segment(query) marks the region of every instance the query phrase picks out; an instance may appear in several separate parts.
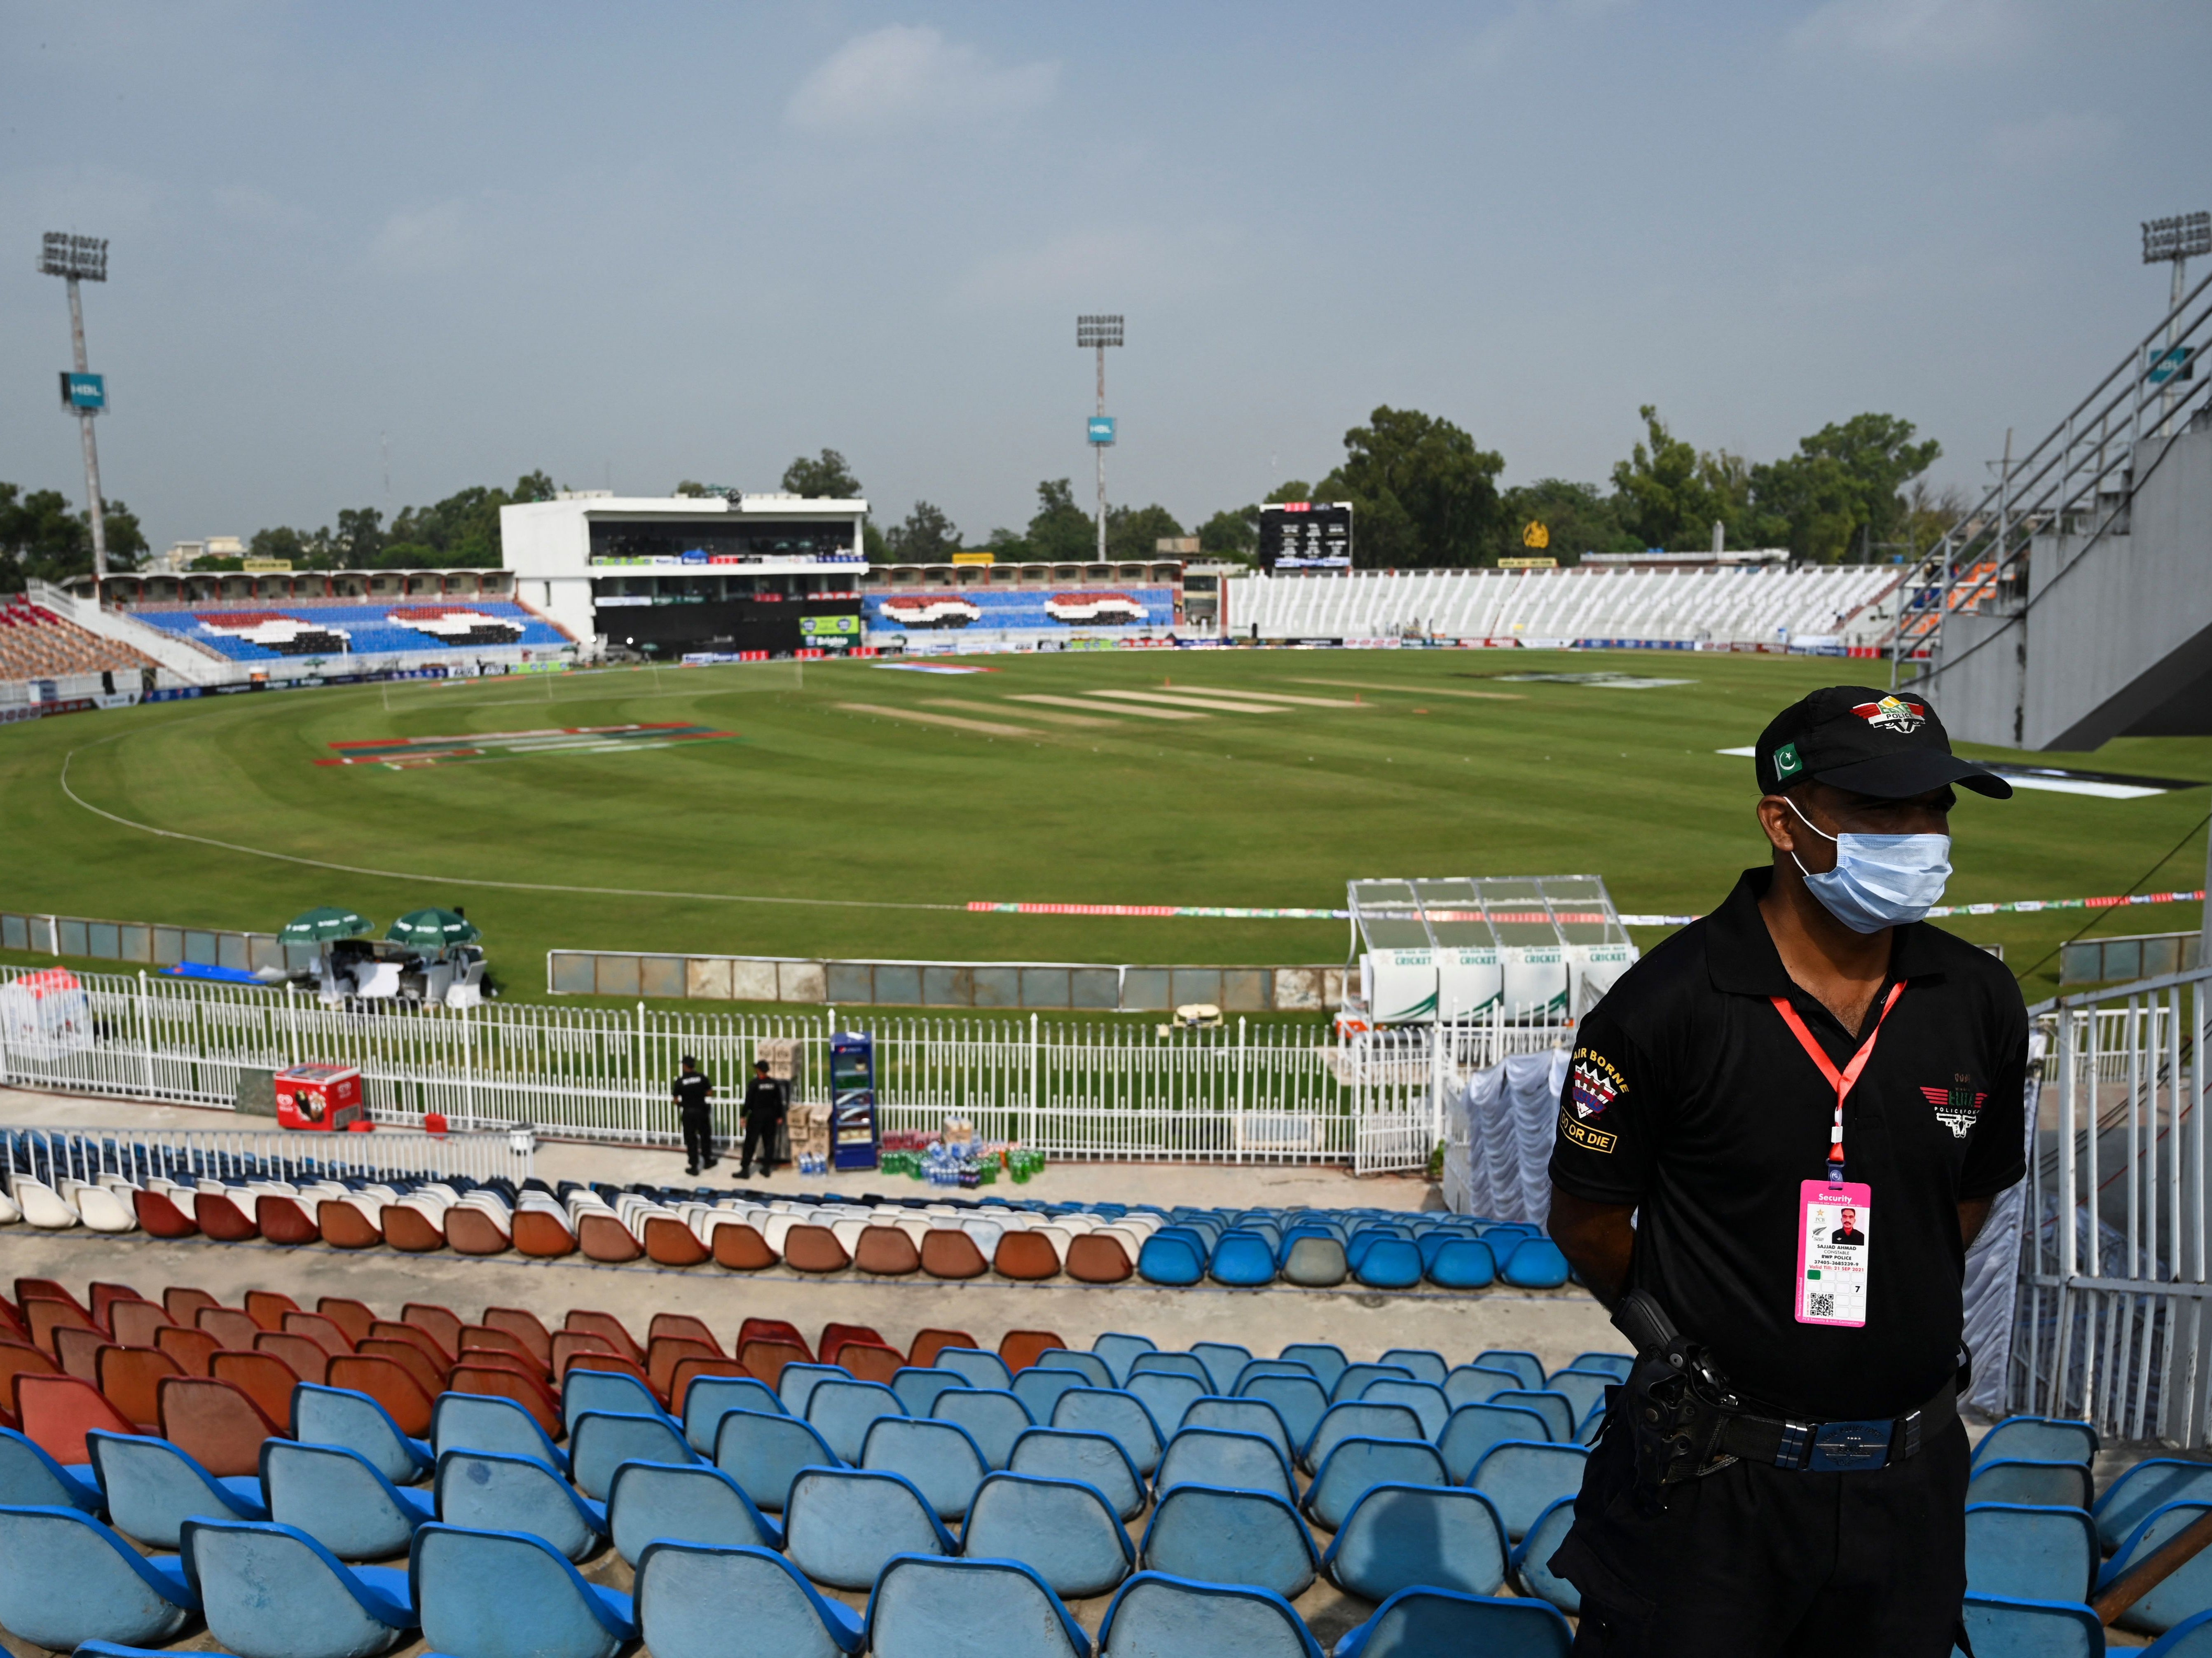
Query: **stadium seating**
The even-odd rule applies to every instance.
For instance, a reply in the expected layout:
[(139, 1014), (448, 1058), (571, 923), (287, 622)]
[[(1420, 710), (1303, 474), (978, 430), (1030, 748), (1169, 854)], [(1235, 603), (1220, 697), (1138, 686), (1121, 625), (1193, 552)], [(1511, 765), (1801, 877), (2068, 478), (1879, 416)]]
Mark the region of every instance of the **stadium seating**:
[(305, 655), (421, 653), (446, 657), (487, 649), (520, 647), (555, 648), (569, 641), (559, 629), (511, 599), (471, 598), (450, 600), (403, 598), (380, 604), (329, 599), (264, 600), (248, 603), (134, 606), (131, 613), (137, 621), (234, 661), (265, 662)]
[[(35, 679), (100, 672), (129, 673), (136, 682), (139, 669), (155, 666), (152, 659), (126, 645), (103, 637), (18, 594), (0, 600), (0, 681)], [(137, 687), (118, 683), (116, 689), (134, 689)]]

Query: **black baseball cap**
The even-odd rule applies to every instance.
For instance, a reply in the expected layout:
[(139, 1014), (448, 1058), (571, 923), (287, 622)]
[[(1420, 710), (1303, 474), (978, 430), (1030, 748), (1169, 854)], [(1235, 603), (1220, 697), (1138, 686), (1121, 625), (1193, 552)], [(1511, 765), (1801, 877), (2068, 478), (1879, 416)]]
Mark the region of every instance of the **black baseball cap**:
[(1808, 779), (1878, 799), (1903, 799), (1954, 783), (1994, 799), (2009, 799), (2014, 789), (2002, 777), (1952, 753), (1946, 732), (1932, 705), (1922, 695), (1859, 686), (1835, 686), (1816, 690), (1778, 714), (1759, 738), (1754, 753), (1757, 779), (1762, 793), (1774, 793)]
[(687, 1054), (680, 1056), (680, 1062), (683, 1066), (696, 1066), (697, 1063), (696, 1056)]
[(770, 1061), (764, 1058), (757, 1058), (754, 1062), (754, 1069), (760, 1071), (764, 1071), (770, 1068)]

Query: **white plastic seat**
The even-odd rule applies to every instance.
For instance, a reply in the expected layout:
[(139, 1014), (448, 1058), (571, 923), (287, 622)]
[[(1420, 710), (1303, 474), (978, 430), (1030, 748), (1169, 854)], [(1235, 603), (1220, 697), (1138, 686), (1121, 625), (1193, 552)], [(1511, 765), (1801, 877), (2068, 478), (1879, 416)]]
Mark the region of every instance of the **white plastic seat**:
[(77, 1207), (80, 1218), (88, 1230), (105, 1233), (124, 1233), (138, 1230), (133, 1206), (118, 1192), (102, 1186), (81, 1187), (77, 1194)]
[(13, 1180), (14, 1193), (27, 1221), (33, 1226), (47, 1230), (64, 1230), (80, 1224), (80, 1215), (55, 1189), (28, 1175), (16, 1175)]

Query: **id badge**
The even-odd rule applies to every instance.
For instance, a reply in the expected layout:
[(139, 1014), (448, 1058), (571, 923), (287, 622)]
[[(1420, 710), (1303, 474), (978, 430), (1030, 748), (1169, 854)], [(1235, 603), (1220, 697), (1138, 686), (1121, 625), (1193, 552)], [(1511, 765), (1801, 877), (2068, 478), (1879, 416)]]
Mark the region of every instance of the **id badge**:
[(1869, 1275), (1870, 1187), (1865, 1184), (1813, 1180), (1801, 1183), (1796, 1321), (1807, 1324), (1864, 1327)]

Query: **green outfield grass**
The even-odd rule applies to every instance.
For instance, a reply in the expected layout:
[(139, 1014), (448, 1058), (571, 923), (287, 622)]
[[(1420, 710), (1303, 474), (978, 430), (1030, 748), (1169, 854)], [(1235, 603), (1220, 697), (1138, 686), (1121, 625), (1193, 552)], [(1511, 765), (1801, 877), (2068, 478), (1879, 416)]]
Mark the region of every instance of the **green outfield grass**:
[[(341, 688), (169, 704), (0, 727), (0, 908), (268, 931), (311, 903), (346, 902), (381, 921), (424, 903), (465, 904), (514, 993), (541, 993), (549, 946), (788, 955), (1201, 963), (1335, 962), (1347, 951), (1343, 923), (1015, 917), (962, 912), (970, 900), (1338, 908), (1349, 877), (1598, 873), (1626, 912), (1698, 913), (1720, 900), (1740, 868), (1763, 859), (1750, 762), (1714, 750), (1751, 743), (1771, 713), (1805, 690), (1880, 665), (1691, 653), (1247, 651), (975, 658), (990, 672), (945, 677), (855, 662), (609, 672), (542, 679)], [(1965, 795), (1955, 816), (1955, 902), (2123, 892), (2206, 813), (2205, 791), (2118, 801), (2023, 791), (2008, 804)], [(412, 769), (317, 765), (334, 744), (630, 723), (680, 723), (733, 736), (622, 752), (531, 753)], [(2093, 755), (2033, 757), (2109, 770), (2212, 780), (2212, 739), (2121, 739)], [(1176, 720), (1143, 718), (1095, 692), (1249, 690), (1325, 701)], [(2019, 971), (2090, 919), (2080, 911), (1954, 920), (1975, 942), (2000, 942)], [(1629, 672), (1691, 682), (1649, 690), (1499, 680), (1505, 672)], [(2100, 932), (2194, 928), (2197, 907), (2177, 904), (2108, 914)], [(2151, 888), (2194, 888), (2204, 867), (2201, 838), (2159, 871)], [(919, 723), (851, 704), (1012, 729)], [(2047, 992), (2056, 962), (2029, 975), (2031, 995)]]

